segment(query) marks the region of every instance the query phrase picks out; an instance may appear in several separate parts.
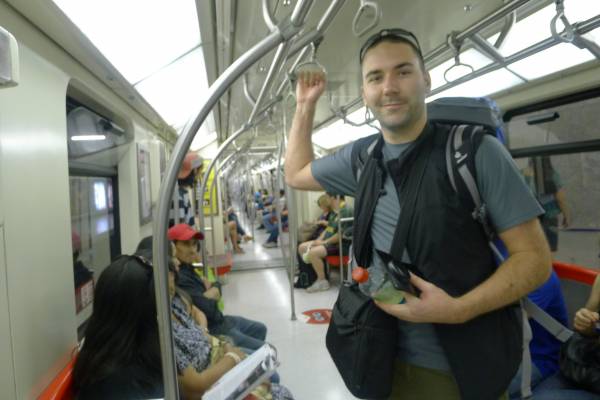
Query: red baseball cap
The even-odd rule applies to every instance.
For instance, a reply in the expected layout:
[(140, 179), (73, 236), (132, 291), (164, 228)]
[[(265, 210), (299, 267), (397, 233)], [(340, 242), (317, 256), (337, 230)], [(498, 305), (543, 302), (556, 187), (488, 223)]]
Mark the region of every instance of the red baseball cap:
[(202, 232), (197, 231), (187, 224), (183, 223), (175, 225), (169, 229), (167, 235), (169, 240), (173, 241), (175, 240), (182, 241), (186, 241), (194, 239), (203, 240), (204, 236)]
[(195, 169), (199, 168), (202, 164), (202, 160), (197, 153), (193, 152), (188, 152), (185, 157), (182, 165), (180, 170), (178, 174), (178, 179), (184, 179), (189, 176), (191, 172)]

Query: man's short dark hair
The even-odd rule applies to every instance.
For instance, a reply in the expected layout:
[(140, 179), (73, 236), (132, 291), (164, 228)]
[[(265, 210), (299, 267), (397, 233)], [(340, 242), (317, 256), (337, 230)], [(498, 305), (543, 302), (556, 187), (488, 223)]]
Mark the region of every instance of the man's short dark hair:
[(423, 72), (425, 71), (425, 64), (420, 45), (416, 37), (412, 32), (399, 28), (393, 28), (391, 29), (384, 29), (370, 36), (361, 47), (359, 54), (360, 65), (362, 65), (364, 58), (369, 49), (383, 42), (401, 43), (408, 44), (418, 56), (420, 66)]

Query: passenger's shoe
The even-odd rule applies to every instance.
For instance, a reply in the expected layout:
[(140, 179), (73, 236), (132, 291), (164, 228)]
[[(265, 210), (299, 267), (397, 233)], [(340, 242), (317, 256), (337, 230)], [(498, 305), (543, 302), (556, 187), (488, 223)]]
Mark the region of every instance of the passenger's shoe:
[(262, 245), (265, 248), (274, 248), (278, 247), (277, 243), (275, 242), (267, 242)]
[(319, 280), (315, 281), (312, 285), (305, 289), (308, 293), (312, 293), (321, 291), (325, 291), (329, 289), (330, 285), (328, 281), (324, 279), (323, 280)]

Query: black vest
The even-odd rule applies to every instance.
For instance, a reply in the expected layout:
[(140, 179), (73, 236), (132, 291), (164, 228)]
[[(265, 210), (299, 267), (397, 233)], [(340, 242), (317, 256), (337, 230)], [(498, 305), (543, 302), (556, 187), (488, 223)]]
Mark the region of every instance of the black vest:
[[(407, 231), (406, 247), (412, 263), (416, 265), (416, 274), (446, 291), (449, 295), (457, 297), (471, 290), (492, 275), (496, 268), (493, 257), (480, 224), (472, 218), (465, 199), (461, 199), (452, 188), (447, 174), (445, 154), (445, 147), (449, 126), (428, 123), (421, 135), (401, 159), (388, 161), (387, 166), (396, 187), (402, 208), (410, 201), (415, 201), (413, 217), (403, 216), (402, 220), (409, 224)], [(463, 398), (477, 400), (496, 400), (506, 391), (519, 366), (522, 356), (522, 326), (519, 306), (513, 305), (487, 313), (463, 324), (434, 324), (436, 333), (445, 352)], [(358, 183), (354, 212), (354, 249), (358, 265), (370, 265), (373, 245), (370, 233), (373, 213), (386, 175), (381, 150), (384, 141), (380, 137), (370, 156), (365, 157)], [(401, 242), (398, 225), (392, 244), (392, 256), (400, 261), (402, 251), (397, 244)], [(373, 141), (372, 137), (358, 141), (355, 145), (364, 148)]]

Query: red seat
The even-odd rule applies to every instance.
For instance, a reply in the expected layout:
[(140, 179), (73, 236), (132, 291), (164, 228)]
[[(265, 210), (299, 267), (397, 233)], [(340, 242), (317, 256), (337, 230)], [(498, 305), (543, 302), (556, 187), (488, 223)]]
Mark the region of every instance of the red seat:
[(224, 254), (220, 254), (216, 256), (214, 260), (216, 276), (220, 276), (225, 275), (231, 271), (233, 263), (233, 259), (231, 253)]
[(573, 264), (563, 263), (565, 262), (553, 261), (553, 267), (559, 278), (564, 279), (581, 282), (592, 286), (596, 278), (600, 273), (600, 271), (590, 269)]
[[(338, 255), (331, 255), (326, 257), (326, 261), (329, 266), (335, 267), (339, 267), (340, 265), (340, 256)], [(349, 261), (349, 256), (345, 255), (343, 257), (342, 255), (343, 265), (347, 265)]]
[(71, 400), (74, 398), (73, 393), (73, 386), (72, 373), (76, 358), (74, 356), (70, 362), (66, 365), (39, 396), (37, 400)]

